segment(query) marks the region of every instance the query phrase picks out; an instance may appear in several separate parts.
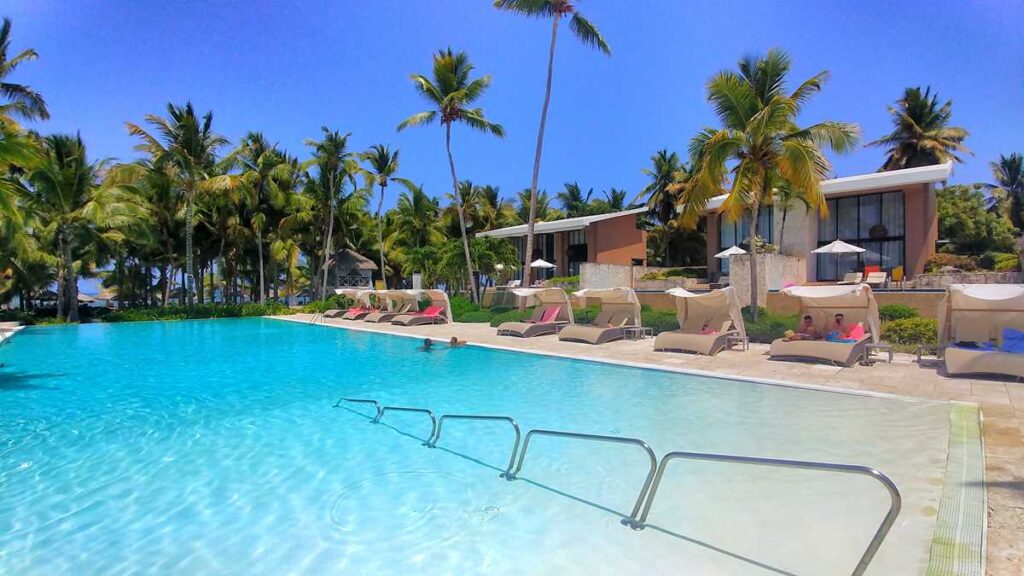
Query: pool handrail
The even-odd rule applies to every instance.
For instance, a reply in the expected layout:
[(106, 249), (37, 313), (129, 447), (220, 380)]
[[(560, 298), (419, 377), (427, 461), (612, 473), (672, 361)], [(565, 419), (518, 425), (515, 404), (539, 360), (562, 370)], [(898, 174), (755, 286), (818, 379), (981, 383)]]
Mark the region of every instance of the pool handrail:
[(656, 455), (651, 447), (644, 441), (636, 438), (579, 433), (540, 429), (533, 429), (527, 432), (518, 460), (515, 470), (505, 476), (508, 480), (516, 479), (523, 466), (531, 437), (535, 435), (556, 437), (633, 445), (641, 447), (646, 453), (650, 461), (650, 467), (642, 487), (629, 517), (622, 520), (622, 524), (635, 528), (639, 512), (654, 478), (658, 464)]
[(863, 575), (894, 523), (902, 508), (902, 498), (898, 489), (889, 477), (877, 470), (866, 466), (829, 463), (729, 455), (679, 451), (665, 453), (658, 466), (657, 473), (648, 493), (646, 502), (638, 521), (630, 525), (634, 530), (641, 530), (645, 527), (648, 516), (666, 468), (669, 462), (676, 459), (700, 460), (760, 466), (791, 468), (861, 475), (873, 478), (886, 488), (890, 496), (890, 507), (852, 573), (855, 576)]
[(379, 414), (375, 420), (376, 422), (380, 422), (387, 411), (398, 411), (418, 413), (423, 413), (428, 415), (431, 421), (431, 431), (427, 439), (422, 445), (426, 446), (430, 446), (430, 440), (438, 433), (438, 421), (434, 414), (431, 410), (427, 409), (411, 407), (393, 406), (384, 406), (380, 409)]
[(348, 398), (343, 397), (338, 399), (337, 403), (333, 407), (340, 407), (342, 401), (353, 403), (362, 403), (374, 405), (376, 412), (374, 418), (372, 418), (370, 422), (374, 424), (378, 423), (383, 413), (383, 409), (381, 405), (378, 401), (370, 399)]
[(434, 435), (426, 445), (431, 448), (435, 448), (440, 438), (443, 424), (446, 419), (453, 420), (502, 421), (506, 421), (510, 423), (514, 429), (515, 433), (515, 440), (506, 469), (498, 476), (510, 480), (514, 479), (514, 477), (509, 477), (520, 444), (521, 436), (521, 430), (518, 424), (514, 418), (507, 416), (477, 415), (451, 414), (444, 414), (439, 417)]

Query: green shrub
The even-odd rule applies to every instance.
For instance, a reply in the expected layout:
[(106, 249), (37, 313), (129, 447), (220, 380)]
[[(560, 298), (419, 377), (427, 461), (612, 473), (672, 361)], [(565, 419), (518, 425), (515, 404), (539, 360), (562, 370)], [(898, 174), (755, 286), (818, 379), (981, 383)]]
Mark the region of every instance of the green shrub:
[(478, 305), (473, 303), (470, 299), (462, 295), (450, 296), (451, 311), (454, 319), (458, 322), (463, 315), (471, 312), (480, 311), (481, 309)]
[(546, 281), (546, 285), (560, 287), (569, 292), (571, 292), (579, 289), (580, 278), (578, 274), (573, 276), (554, 277)]
[(302, 313), (322, 313), (332, 309), (346, 309), (350, 307), (354, 304), (354, 300), (345, 296), (337, 295), (333, 295), (323, 300), (312, 301), (304, 305), (300, 309)]
[(886, 321), (899, 320), (909, 318), (914, 318), (919, 316), (919, 312), (913, 307), (901, 304), (888, 304), (879, 307), (879, 313), (881, 321)]
[(214, 318), (247, 317), (291, 314), (295, 312), (282, 303), (274, 301), (262, 304), (256, 303), (248, 303), (240, 305), (230, 304), (209, 304), (195, 305), (191, 307), (175, 305), (165, 307), (143, 308), (134, 308), (114, 311), (103, 316), (101, 320), (106, 322), (154, 321)]
[(783, 315), (770, 312), (764, 308), (759, 308), (758, 319), (755, 323), (751, 317), (749, 308), (743, 308), (743, 314), (746, 331), (751, 342), (769, 343), (783, 336), (786, 330), (795, 330), (798, 324), (798, 315)]
[(1017, 254), (1007, 253), (999, 253), (995, 259), (993, 270), (999, 272), (1012, 272), (1020, 270), (1020, 261)]
[(524, 321), (530, 318), (534, 312), (534, 308), (528, 308), (521, 311), (515, 309), (511, 309), (492, 315), (489, 322), (492, 327), (497, 327), (502, 323), (507, 321), (518, 322)]
[(590, 306), (583, 308), (574, 308), (573, 313), (575, 322), (579, 324), (588, 324), (592, 322), (600, 312), (600, 306), (594, 305), (596, 306)]
[(667, 331), (677, 330), (679, 327), (675, 311), (669, 310), (648, 310), (642, 311), (642, 326), (652, 328), (655, 334)]
[(471, 323), (487, 323), (491, 321), (491, 313), (486, 310), (477, 310), (464, 313), (457, 320), (458, 322)]
[(671, 278), (699, 278), (706, 277), (707, 270), (706, 267), (685, 267), (683, 268), (675, 268), (647, 273), (641, 276), (641, 280), (659, 280)]
[(938, 321), (932, 318), (915, 317), (917, 318), (906, 318), (883, 323), (881, 330), (881, 339), (887, 342), (899, 346), (916, 346), (921, 344), (934, 345), (938, 344)]
[(0, 322), (18, 322), (24, 325), (31, 325), (36, 323), (36, 316), (29, 312), (23, 312), (19, 310), (0, 310)]
[(977, 269), (978, 265), (976, 260), (969, 256), (944, 253), (939, 252), (932, 256), (926, 263), (926, 272), (933, 273), (939, 272), (943, 267), (951, 267), (959, 269), (963, 271), (973, 271)]

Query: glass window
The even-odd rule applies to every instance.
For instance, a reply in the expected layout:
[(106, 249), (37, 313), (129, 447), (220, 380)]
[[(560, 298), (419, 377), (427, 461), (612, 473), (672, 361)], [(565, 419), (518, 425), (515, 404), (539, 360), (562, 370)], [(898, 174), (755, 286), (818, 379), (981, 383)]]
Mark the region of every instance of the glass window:
[(823, 246), (838, 238), (865, 249), (863, 254), (817, 255), (817, 280), (839, 280), (847, 272), (860, 271), (866, 266), (880, 266), (882, 270), (889, 271), (904, 264), (905, 245), (904, 236), (904, 197), (902, 191), (846, 197), (828, 201), (829, 217), (819, 222), (818, 246)]

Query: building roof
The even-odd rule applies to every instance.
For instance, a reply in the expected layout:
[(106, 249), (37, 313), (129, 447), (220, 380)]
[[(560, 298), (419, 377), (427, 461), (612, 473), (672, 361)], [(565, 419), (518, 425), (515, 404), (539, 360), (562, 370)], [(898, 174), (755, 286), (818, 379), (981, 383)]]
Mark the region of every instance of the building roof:
[[(821, 191), (824, 196), (828, 196), (852, 192), (885, 189), (893, 189), (905, 186), (941, 182), (947, 180), (952, 171), (952, 161), (943, 164), (874, 173), (824, 180), (820, 184)], [(710, 199), (705, 212), (715, 211), (720, 208), (727, 195), (719, 195)]]
[[(647, 206), (618, 212), (564, 219), (546, 222), (535, 222), (534, 234), (568, 231), (584, 229), (591, 224), (598, 222), (615, 218), (640, 214), (648, 211)], [(527, 232), (527, 224), (477, 233), (478, 236), (501, 237), (514, 237), (525, 236)]]
[(357, 270), (374, 271), (378, 270), (378, 265), (371, 260), (348, 248), (338, 251), (337, 256), (338, 264), (343, 270), (350, 271)]

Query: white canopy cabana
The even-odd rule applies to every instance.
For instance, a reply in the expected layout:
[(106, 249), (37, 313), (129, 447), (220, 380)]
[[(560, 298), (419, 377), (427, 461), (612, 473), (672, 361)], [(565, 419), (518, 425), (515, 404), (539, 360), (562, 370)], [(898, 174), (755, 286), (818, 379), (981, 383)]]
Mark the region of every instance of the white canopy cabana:
[(556, 287), (545, 287), (541, 288), (515, 288), (510, 291), (517, 296), (528, 300), (527, 302), (536, 302), (536, 305), (561, 305), (568, 315), (568, 320), (570, 324), (574, 324), (571, 301), (563, 289)]
[(363, 288), (336, 288), (334, 291), (335, 295), (344, 296), (369, 307), (370, 303), (369, 296), (375, 292), (375, 290), (370, 290)]
[(791, 297), (800, 298), (802, 313), (811, 315), (817, 323), (827, 323), (830, 316), (837, 314), (843, 314), (848, 322), (863, 322), (873, 342), (878, 343), (880, 336), (880, 322), (877, 305), (870, 287), (866, 284), (856, 284), (852, 285), (796, 286), (784, 288), (781, 292)]
[(703, 321), (725, 316), (730, 317), (735, 328), (741, 337), (747, 337), (738, 297), (733, 287), (728, 287), (705, 293), (694, 293), (678, 287), (665, 291), (674, 297), (677, 310), (677, 318), (681, 328), (689, 318), (697, 318)]
[(954, 341), (986, 342), (990, 340), (997, 340), (1003, 327), (1017, 327), (1024, 328), (1024, 284), (954, 284), (947, 287), (947, 291), (938, 308), (939, 338), (940, 345), (944, 346)]
[(592, 289), (584, 289), (574, 292), (573, 296), (577, 297), (582, 303), (587, 298), (596, 298), (600, 300), (603, 306), (605, 303), (614, 304), (631, 304), (633, 308), (635, 319), (639, 322), (641, 315), (641, 306), (635, 292), (632, 288), (624, 287), (618, 287), (614, 288)]
[(425, 296), (431, 300), (431, 304), (435, 306), (440, 306), (444, 308), (446, 318), (449, 324), (454, 323), (450, 302), (446, 291), (435, 289), (409, 289), (407, 290), (391, 290), (386, 292), (401, 294), (401, 299), (415, 301), (417, 304)]

